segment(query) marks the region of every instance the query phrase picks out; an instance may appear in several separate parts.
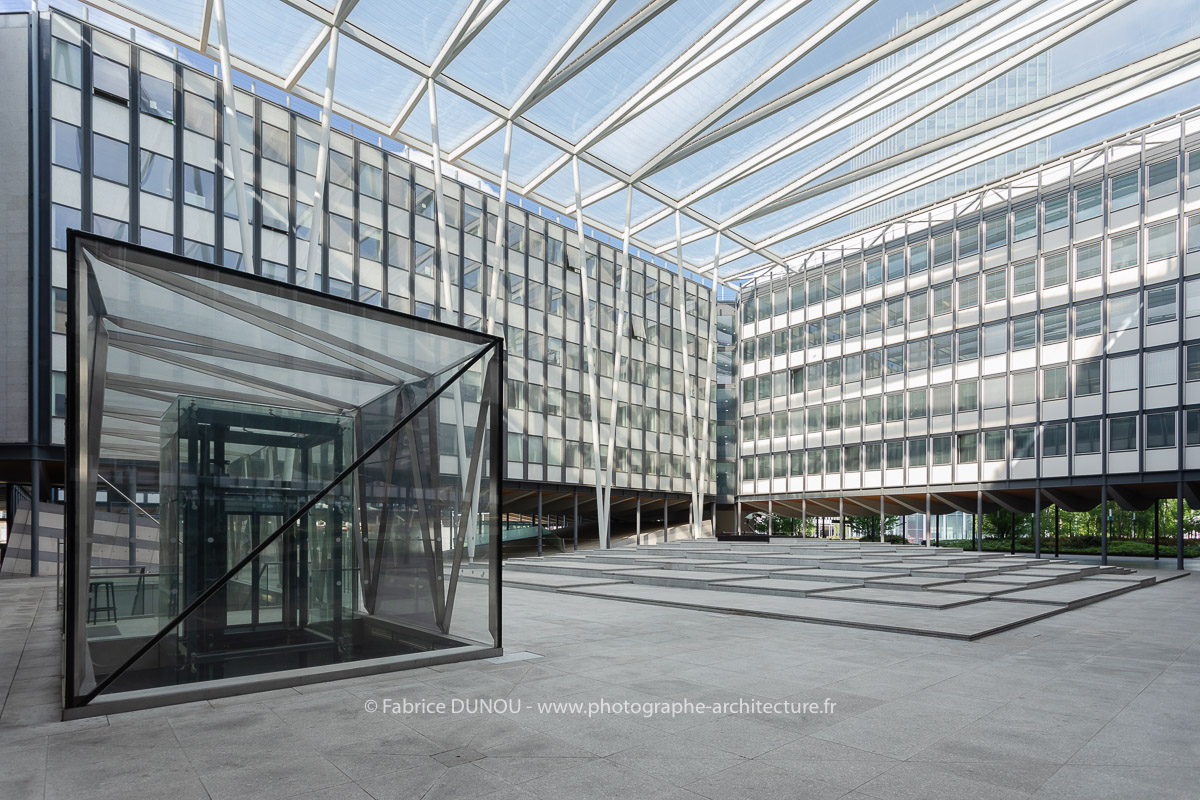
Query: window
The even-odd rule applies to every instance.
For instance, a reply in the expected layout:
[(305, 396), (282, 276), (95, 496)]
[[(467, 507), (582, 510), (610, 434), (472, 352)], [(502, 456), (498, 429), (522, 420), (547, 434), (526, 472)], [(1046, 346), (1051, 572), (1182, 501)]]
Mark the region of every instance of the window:
[(1137, 416), (1110, 418), (1109, 449), (1112, 452), (1136, 450), (1137, 445)]
[(1007, 272), (1004, 268), (986, 273), (984, 277), (985, 281), (985, 302), (990, 303), (1006, 299), (1007, 295)]
[(1069, 195), (1064, 194), (1054, 198), (1047, 199), (1044, 204), (1044, 213), (1043, 230), (1048, 232), (1066, 227), (1068, 220)]
[(864, 311), (865, 321), (864, 326), (866, 334), (878, 332), (882, 329), (882, 305), (878, 303), (865, 307)]
[(1186, 410), (1186, 445), (1191, 446), (1200, 445), (1200, 410)]
[(868, 259), (866, 263), (866, 277), (865, 286), (870, 287), (880, 284), (882, 280), (883, 271), (881, 258), (877, 257), (876, 258)]
[(904, 418), (904, 394), (890, 394), (886, 396), (886, 420), (889, 422), (902, 421)]
[(1068, 325), (1067, 310), (1065, 307), (1058, 310), (1042, 312), (1042, 340), (1044, 344), (1050, 344), (1065, 341), (1068, 335)]
[(1102, 328), (1101, 301), (1097, 300), (1075, 305), (1075, 337), (1082, 337), (1101, 334)]
[(878, 378), (882, 376), (882, 351), (878, 350), (867, 351), (864, 360), (864, 376), (869, 379), (872, 378)]
[(1175, 157), (1167, 160), (1151, 164), (1147, 168), (1148, 199), (1153, 199), (1177, 192), (1178, 161)]
[(864, 446), (865, 456), (864, 461), (866, 470), (879, 470), (881, 467), (881, 443), (871, 443)]
[(1134, 293), (1108, 299), (1108, 328), (1110, 333), (1122, 330), (1135, 329), (1140, 326), (1140, 293)]
[(1186, 349), (1186, 381), (1192, 381), (1200, 380), (1200, 345), (1188, 345)]
[(1076, 190), (1076, 221), (1082, 221), (1099, 217), (1103, 213), (1102, 202), (1102, 184), (1096, 183), (1089, 186), (1082, 187)]
[(1107, 391), (1111, 393), (1136, 389), (1139, 385), (1139, 361), (1136, 355), (1117, 358), (1110, 358), (1107, 363), (1108, 375)]
[(959, 258), (965, 258), (978, 253), (980, 240), (979, 233), (979, 229), (977, 223), (972, 225), (965, 227), (959, 229), (959, 240), (958, 244), (959, 254)]
[(931, 412), (933, 416), (941, 416), (948, 415), (952, 412), (953, 402), (953, 387), (950, 383), (945, 385), (935, 386), (932, 390), (932, 397)]
[(1067, 455), (1067, 434), (1065, 422), (1060, 424), (1044, 425), (1043, 430), (1043, 456), (1048, 457)]
[(934, 266), (940, 266), (953, 260), (953, 233), (946, 233), (933, 239), (933, 249), (934, 253), (933, 262)]
[(908, 446), (909, 467), (922, 467), (926, 466), (927, 460), (927, 443), (925, 439), (915, 439), (909, 441)]
[(957, 435), (958, 464), (970, 464), (977, 463), (978, 458), (977, 454), (978, 442), (978, 437), (975, 432)]
[[(821, 276), (817, 276), (808, 278), (808, 303), (812, 305), (821, 303), (823, 292), (823, 280)], [(761, 309), (760, 310), (760, 316), (762, 316)]]
[(1165, 413), (1149, 414), (1145, 417), (1146, 433), (1146, 449), (1152, 449), (1175, 448), (1175, 416), (1173, 412)]
[(932, 438), (932, 463), (935, 465), (947, 465), (951, 463), (953, 445), (951, 436), (940, 436)]
[(65, 250), (67, 243), (67, 229), (72, 228), (81, 228), (81, 213), (79, 209), (61, 205), (55, 204), (52, 207), (53, 233), (52, 247), (56, 249)]
[(81, 81), (80, 48), (56, 38), (52, 42), (52, 79), (79, 88)]
[(932, 338), (932, 362), (933, 366), (939, 366), (952, 363), (953, 359), (953, 334), (947, 333)]
[(846, 267), (844, 273), (844, 292), (848, 294), (860, 291), (862, 287), (862, 268), (860, 264), (856, 264), (851, 266)]
[(1007, 219), (1006, 215), (1000, 215), (986, 219), (984, 223), (985, 229), (985, 234), (986, 250), (992, 250), (1005, 246), (1007, 243)]
[(1137, 171), (1110, 178), (1110, 194), (1112, 211), (1139, 205), (1139, 175)]
[(1101, 388), (1101, 361), (1094, 361), (1085, 363), (1077, 364), (1075, 370), (1075, 393), (1077, 397), (1100, 394)]
[(1030, 206), (1013, 211), (1013, 241), (1021, 241), (1036, 237), (1037, 231), (1037, 206)]
[(929, 344), (927, 339), (922, 339), (909, 342), (907, 350), (907, 368), (910, 372), (925, 369), (928, 365), (928, 352)]
[(1066, 284), (1068, 277), (1068, 254), (1066, 250), (1062, 252), (1048, 255), (1043, 258), (1043, 288), (1050, 288)]
[(858, 337), (862, 335), (862, 309), (845, 312), (845, 329), (844, 334), (847, 339)]
[(909, 319), (913, 321), (918, 321), (925, 320), (928, 316), (928, 291), (919, 291), (909, 296)]
[(926, 389), (916, 389), (908, 391), (908, 419), (922, 419), (926, 417), (927, 413), (927, 394)]
[(124, 185), (129, 183), (128, 144), (95, 133), (93, 137), (93, 172), (96, 177)]
[(1032, 348), (1037, 344), (1036, 316), (1030, 315), (1013, 320), (1013, 341), (1012, 346), (1014, 351)]
[(1012, 405), (1033, 404), (1037, 398), (1037, 373), (1031, 370), (1012, 374)]
[(1147, 261), (1151, 262), (1176, 256), (1178, 252), (1176, 230), (1176, 221), (1171, 221), (1167, 223), (1147, 228)]
[(900, 326), (904, 324), (905, 318), (904, 310), (905, 304), (905, 297), (899, 297), (887, 300), (887, 327), (891, 328)]
[(1001, 408), (1007, 404), (1007, 376), (999, 375), (982, 379), (984, 409)]
[(1174, 321), (1177, 317), (1176, 288), (1175, 284), (1146, 290), (1147, 325), (1152, 325), (1158, 323)]
[(953, 312), (953, 283), (946, 283), (933, 288), (933, 312), (935, 316)]
[(861, 447), (858, 445), (847, 445), (844, 450), (844, 470), (847, 472), (858, 472), (861, 468)]
[(1188, 252), (1193, 252), (1200, 251), (1200, 214), (1196, 214), (1188, 217), (1187, 248)]
[(910, 248), (909, 255), (909, 274), (915, 274), (926, 271), (929, 265), (929, 247), (928, 243), (924, 242)]
[(173, 159), (147, 150), (142, 149), (139, 174), (139, 182), (142, 190), (167, 198), (173, 198)]
[(1075, 247), (1076, 280), (1080, 280), (1101, 274), (1102, 268), (1102, 241), (1097, 241)]
[(1136, 266), (1138, 262), (1138, 233), (1136, 230), (1129, 233), (1113, 237), (1110, 241), (1110, 271), (1118, 271)]
[(1075, 453), (1079, 455), (1100, 453), (1100, 420), (1087, 420), (1074, 422), (1075, 440)]
[(958, 385), (958, 412), (969, 412), (978, 410), (978, 381), (972, 380), (968, 381), (961, 381)]
[(203, 97), (190, 93), (185, 93), (183, 100), (184, 127), (188, 129), (210, 138), (214, 137), (215, 123), (215, 105), (211, 99)]
[(1027, 427), (1014, 428), (1012, 432), (1013, 446), (1013, 459), (1019, 459), (1032, 458), (1036, 455), (1035, 446), (1035, 429), (1032, 425)]
[(988, 431), (984, 433), (984, 457), (986, 461), (1000, 461), (1006, 459), (1006, 431), (1002, 430), (996, 431)]
[(1036, 291), (1036, 264), (1033, 260), (1020, 264), (1013, 265), (1013, 295), (1018, 296)]
[(80, 129), (72, 125), (53, 119), (52, 124), (51, 156), (53, 164), (77, 171), (81, 169), (81, 140)]
[(795, 310), (805, 307), (805, 285), (801, 283), (791, 287), (790, 294), (790, 309)]
[(878, 396), (864, 398), (864, 420), (865, 424), (879, 424), (882, 420), (882, 398)]
[(959, 281), (958, 285), (959, 289), (959, 300), (958, 304), (961, 309), (976, 307), (979, 303), (979, 284), (978, 277), (973, 276)]
[(978, 358), (979, 354), (979, 328), (976, 327), (965, 330), (959, 331), (958, 336), (958, 361), (966, 361)]
[(905, 262), (903, 249), (898, 251), (887, 254), (887, 280), (892, 280), (904, 277), (905, 273)]
[(1067, 397), (1067, 384), (1066, 365), (1054, 367), (1048, 367), (1043, 370), (1043, 399), (1047, 401), (1061, 399)]
[(846, 402), (844, 413), (844, 423), (847, 428), (856, 427), (862, 425), (862, 407), (861, 402), (856, 400)]
[(128, 67), (100, 56), (93, 56), (93, 89), (95, 93), (105, 96), (113, 100), (126, 104), (129, 98), (129, 86)]
[(841, 447), (832, 447), (825, 450), (825, 470), (827, 474), (832, 474), (841, 472)]
[(174, 117), (174, 87), (172, 83), (142, 72), (139, 76), (139, 98), (141, 111), (168, 121), (172, 121)]
[(186, 204), (213, 211), (214, 195), (214, 177), (213, 173), (185, 163), (184, 168), (184, 200)]
[(1175, 385), (1177, 378), (1177, 365), (1178, 351), (1174, 348), (1163, 350), (1158, 350), (1145, 353), (1145, 386), (1156, 386)]
[[(840, 429), (842, 422), (842, 407), (841, 403), (834, 403), (825, 405), (825, 430), (835, 430)], [(786, 435), (786, 429), (783, 434), (776, 433), (776, 435)]]
[(991, 356), (1002, 355), (1008, 352), (1008, 322), (998, 322), (984, 326), (984, 356)]
[(886, 365), (888, 374), (900, 374), (904, 372), (904, 345), (893, 345), (886, 348)]
[(886, 445), (886, 464), (888, 469), (896, 469), (903, 468), (904, 464), (903, 458), (904, 456), (904, 444), (901, 440), (896, 442), (888, 442)]

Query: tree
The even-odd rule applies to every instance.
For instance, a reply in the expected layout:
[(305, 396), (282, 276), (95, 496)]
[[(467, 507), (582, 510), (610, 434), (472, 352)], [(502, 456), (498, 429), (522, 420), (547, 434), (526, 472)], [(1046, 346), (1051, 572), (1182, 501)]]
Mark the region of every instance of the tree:
[[(850, 516), (846, 518), (847, 524), (847, 538), (855, 538), (865, 541), (879, 541), (880, 518), (877, 514), (867, 516)], [(903, 517), (894, 515), (884, 515), (884, 529), (890, 534), (903, 524)], [(897, 536), (903, 536), (902, 530)]]

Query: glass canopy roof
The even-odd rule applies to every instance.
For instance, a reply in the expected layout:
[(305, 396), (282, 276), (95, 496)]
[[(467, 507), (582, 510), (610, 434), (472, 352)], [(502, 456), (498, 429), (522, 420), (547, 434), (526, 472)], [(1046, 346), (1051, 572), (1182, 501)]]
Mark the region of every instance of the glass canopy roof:
[[(1200, 22), (1191, 0), (528, 0), (225, 0), (233, 68), (319, 104), (325, 89), (329, 33), (336, 26), (341, 35), (333, 92), (335, 113), (421, 151), (433, 152), (427, 82), (435, 81), (442, 158), (495, 184), (500, 180), (506, 122), (513, 122), (510, 189), (565, 215), (576, 211), (570, 157), (580, 157), (585, 221), (617, 237), (625, 227), (625, 189), (634, 186), (631, 227), (634, 244), (673, 261), (677, 249), (674, 212), (679, 209), (687, 268), (704, 275), (713, 269), (714, 234), (721, 233), (719, 277), (731, 282), (766, 265), (788, 265), (867, 219), (877, 222), (1001, 178), (1059, 151), (1055, 138), (1081, 145), (1071, 127), (1091, 125), (1101, 137), (1115, 135), (1151, 121), (1161, 104), (1143, 102), (1156, 95), (1199, 96)], [(83, 0), (86, 4), (217, 59), (220, 45), (211, 0)], [(1088, 114), (1087, 97), (1103, 90), (1106, 102)], [(949, 173), (935, 169), (943, 158), (954, 166)]]

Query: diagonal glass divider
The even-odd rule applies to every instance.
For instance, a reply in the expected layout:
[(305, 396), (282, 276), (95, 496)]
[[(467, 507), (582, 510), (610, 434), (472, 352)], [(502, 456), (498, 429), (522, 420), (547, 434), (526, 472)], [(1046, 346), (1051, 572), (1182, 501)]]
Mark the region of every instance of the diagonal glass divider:
[[(377, 437), (378, 423), (371, 424), (360, 410), (355, 422), (359, 454), (205, 589), (74, 704), (83, 706), (127, 676), (122, 689), (150, 688), (159, 685), (246, 675), (344, 660), (379, 657), (474, 643), (445, 637), (427, 636), (420, 631), (428, 627), (447, 635), (458, 579), (466, 517), (481, 506), (478, 493), (468, 491), (482, 484), (478, 476), (460, 488), (460, 517), (449, 593), (445, 595), (438, 493), (440, 489), (437, 446), (438, 404), (452, 386), (462, 392), (464, 377), (483, 369), (477, 426), (473, 433), (470, 476), (482, 474), (484, 429), (495, 429), (503, 342), (495, 339), (425, 378), (382, 393), (373, 411), (390, 411), (392, 423)], [(412, 571), (397, 570), (393, 582), (401, 592), (380, 592), (384, 564), (398, 556), (400, 541), (387, 538), (388, 519), (394, 526), (399, 515), (420, 521), (422, 562), (432, 596), (434, 626), (425, 625), (404, 580)], [(384, 488), (393, 486), (402, 457), (412, 478), (414, 509), (401, 509), (392, 497), (391, 511), (379, 515), (374, 553), (369, 546), (367, 474), (384, 452)], [(225, 602), (231, 582), (246, 570), (256, 596), (254, 618), (237, 620), (241, 628), (253, 629), (255, 646), (230, 644), (234, 610)], [(161, 666), (156, 677), (130, 676), (130, 672), (175, 632), (183, 634), (172, 644), (187, 651), (186, 674), (164, 681)], [(257, 559), (273, 547), (284, 554), (278, 578), (255, 567)], [(284, 598), (269, 620), (259, 616), (257, 597), (277, 591)], [(488, 474), (489, 509), (495, 507), (499, 475)], [(365, 616), (375, 625), (365, 634), (348, 629)], [(354, 565), (353, 546), (358, 544), (362, 569)], [(314, 541), (313, 533), (324, 527), (325, 541)], [(324, 502), (323, 518), (315, 519), (314, 511)], [(498, 541), (492, 544), (492, 561), (498, 557)], [(358, 580), (346, 580), (347, 572), (360, 574)], [(347, 532), (363, 541), (350, 543)]]

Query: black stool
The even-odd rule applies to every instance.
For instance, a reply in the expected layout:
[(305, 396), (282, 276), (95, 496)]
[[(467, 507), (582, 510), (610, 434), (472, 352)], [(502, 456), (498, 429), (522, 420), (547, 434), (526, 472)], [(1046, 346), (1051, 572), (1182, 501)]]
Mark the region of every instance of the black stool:
[[(106, 617), (106, 621), (117, 622), (117, 609), (115, 601), (115, 591), (113, 581), (98, 581), (90, 584), (88, 616), (88, 623), (98, 623), (98, 617), (102, 612)], [(103, 589), (104, 605), (100, 605), (101, 595)]]

